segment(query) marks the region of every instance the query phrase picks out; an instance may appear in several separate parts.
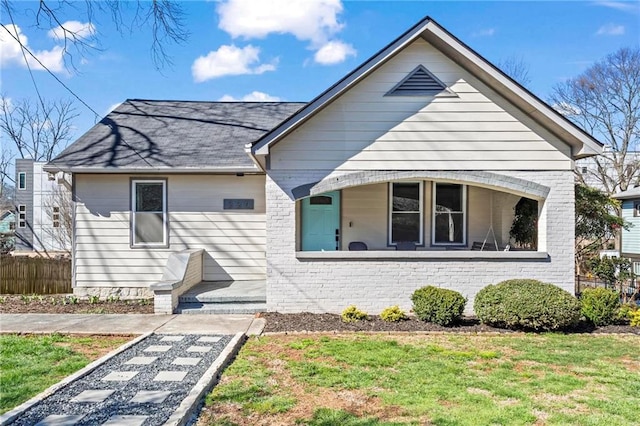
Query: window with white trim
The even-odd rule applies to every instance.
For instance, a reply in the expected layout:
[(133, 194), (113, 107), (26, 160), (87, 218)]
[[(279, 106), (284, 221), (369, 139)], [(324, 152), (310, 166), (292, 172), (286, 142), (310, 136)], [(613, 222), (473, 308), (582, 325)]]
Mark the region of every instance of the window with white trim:
[(432, 244), (437, 245), (462, 245), (466, 244), (466, 207), (467, 185), (444, 183), (433, 182), (432, 235)]
[(423, 244), (423, 186), (422, 182), (393, 182), (389, 184), (390, 195), (389, 200), (389, 244), (394, 245), (399, 242), (412, 242), (419, 245)]
[(18, 228), (25, 228), (26, 226), (26, 205), (18, 205)]
[(131, 232), (132, 246), (166, 246), (168, 242), (166, 180), (150, 180), (132, 180), (132, 187), (131, 191), (132, 197), (131, 203), (132, 209)]
[(25, 190), (26, 188), (26, 172), (20, 172), (18, 175), (18, 189), (21, 190)]

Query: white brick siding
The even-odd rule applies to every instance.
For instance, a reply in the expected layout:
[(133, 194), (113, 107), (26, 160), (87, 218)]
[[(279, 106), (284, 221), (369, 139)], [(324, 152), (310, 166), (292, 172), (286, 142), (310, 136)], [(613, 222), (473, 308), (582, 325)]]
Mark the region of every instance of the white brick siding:
[(573, 294), (574, 283), (574, 194), (573, 171), (497, 171), (496, 173), (531, 181), (552, 188), (542, 208), (539, 223), (539, 250), (548, 252), (547, 260), (527, 259), (509, 259), (507, 252), (503, 260), (473, 259), (384, 259), (313, 260), (296, 258), (296, 212), (291, 190), (297, 186), (322, 180), (329, 173), (320, 171), (270, 171), (266, 181), (267, 219), (267, 303), (269, 311), (288, 312), (339, 312), (352, 303), (374, 315), (386, 307), (397, 304), (407, 310), (411, 308), (410, 294), (416, 289), (429, 284), (460, 291), (468, 300), (466, 312), (471, 314), (475, 295), (483, 286), (512, 278), (532, 278), (553, 283)]

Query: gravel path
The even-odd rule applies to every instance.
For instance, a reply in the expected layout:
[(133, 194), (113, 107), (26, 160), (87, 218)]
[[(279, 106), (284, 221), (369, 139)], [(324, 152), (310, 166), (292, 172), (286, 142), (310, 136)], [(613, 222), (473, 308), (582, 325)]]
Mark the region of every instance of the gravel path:
[(112, 358), (82, 378), (69, 384), (30, 408), (10, 424), (18, 426), (30, 426), (39, 424), (74, 425), (142, 425), (147, 426), (163, 424), (177, 408), (193, 387), (234, 336), (188, 335), (171, 335), (153, 334)]

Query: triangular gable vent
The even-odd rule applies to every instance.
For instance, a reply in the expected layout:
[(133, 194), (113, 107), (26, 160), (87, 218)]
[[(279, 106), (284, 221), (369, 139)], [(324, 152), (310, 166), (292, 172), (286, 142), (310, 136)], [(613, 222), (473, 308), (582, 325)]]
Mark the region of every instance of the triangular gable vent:
[(389, 91), (386, 95), (389, 96), (407, 96), (434, 95), (445, 91), (450, 94), (451, 94), (446, 85), (440, 81), (437, 77), (430, 72), (424, 67), (424, 66), (419, 65), (400, 82)]

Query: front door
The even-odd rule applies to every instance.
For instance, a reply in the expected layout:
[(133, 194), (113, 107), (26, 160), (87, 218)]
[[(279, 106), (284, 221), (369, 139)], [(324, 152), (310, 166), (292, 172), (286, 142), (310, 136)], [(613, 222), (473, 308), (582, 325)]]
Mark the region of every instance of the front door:
[(335, 251), (339, 249), (340, 235), (340, 192), (336, 191), (310, 197), (302, 200), (302, 213), (301, 236), (302, 242), (301, 246), (303, 251)]

